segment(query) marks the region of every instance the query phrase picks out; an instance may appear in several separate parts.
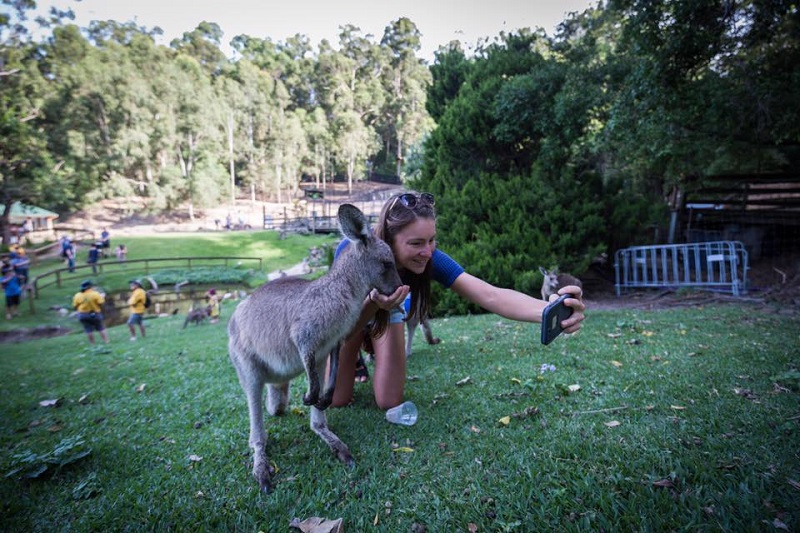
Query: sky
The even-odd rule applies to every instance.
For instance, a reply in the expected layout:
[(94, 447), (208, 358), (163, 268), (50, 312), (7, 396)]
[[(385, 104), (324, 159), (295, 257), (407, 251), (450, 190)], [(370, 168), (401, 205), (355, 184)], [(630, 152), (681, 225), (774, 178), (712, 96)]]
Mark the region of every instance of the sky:
[(324, 38), (338, 48), (339, 27), (350, 23), (359, 28), (364, 35), (371, 34), (376, 42), (380, 41), (386, 26), (402, 17), (408, 17), (422, 34), (420, 57), (432, 64), (436, 49), (454, 40), (461, 40), (468, 52), (479, 39), (496, 37), (502, 31), (509, 33), (520, 29), (541, 27), (551, 36), (568, 12), (579, 12), (597, 5), (597, 0), (313, 0), (232, 0), (216, 1), (194, 0), (40, 0), (39, 10), (46, 10), (51, 6), (72, 9), (76, 15), (75, 24), (86, 28), (92, 20), (132, 21), (149, 29), (158, 26), (165, 32), (159, 43), (166, 44), (205, 21), (217, 23), (223, 31), (222, 48), (230, 56), (228, 44), (233, 37), (242, 34), (281, 42), (298, 33), (308, 36), (314, 48)]

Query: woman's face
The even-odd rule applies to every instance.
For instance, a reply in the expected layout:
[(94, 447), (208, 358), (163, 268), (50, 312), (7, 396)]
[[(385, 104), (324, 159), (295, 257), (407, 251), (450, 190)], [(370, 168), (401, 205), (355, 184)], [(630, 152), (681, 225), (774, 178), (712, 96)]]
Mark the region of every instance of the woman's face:
[(435, 249), (436, 224), (434, 219), (428, 218), (418, 218), (397, 233), (392, 247), (398, 269), (405, 269), (416, 274), (422, 274)]

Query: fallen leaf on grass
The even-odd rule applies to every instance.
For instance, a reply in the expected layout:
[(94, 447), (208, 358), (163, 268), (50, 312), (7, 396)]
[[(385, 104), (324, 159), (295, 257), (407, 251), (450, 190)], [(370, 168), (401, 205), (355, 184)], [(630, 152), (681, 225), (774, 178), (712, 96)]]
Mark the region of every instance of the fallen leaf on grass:
[(63, 425), (59, 424), (55, 424), (47, 428), (47, 431), (53, 433), (61, 431), (63, 429)]
[(611, 364), (614, 366), (618, 368), (622, 367), (624, 365), (620, 362), (612, 359)]
[(471, 379), (469, 375), (461, 380), (457, 382), (456, 381), (456, 386), (462, 386), (467, 384), (471, 382)]
[(581, 390), (581, 386), (577, 384), (572, 384), (567, 387), (569, 392), (572, 393), (577, 392)]
[(39, 405), (43, 407), (59, 407), (61, 406), (63, 402), (63, 398), (59, 398), (55, 399), (51, 399), (45, 400), (39, 402)]
[(522, 381), (517, 378), (511, 378), (511, 382), (516, 384), (521, 385)]
[(470, 429), (473, 433), (479, 434), (481, 430), (476, 426), (472, 425)]
[(202, 461), (203, 457), (193, 454), (188, 457), (190, 461), (195, 462), (197, 462)]
[(757, 400), (758, 398), (756, 394), (750, 389), (735, 388), (733, 389), (735, 394), (741, 396), (746, 399), (751, 400)]
[(292, 406), (291, 412), (293, 415), (300, 416), (304, 416), (305, 412), (299, 407), (298, 406), (294, 406), (293, 408)]
[(409, 453), (414, 452), (414, 449), (409, 447), (397, 447), (392, 449), (393, 452), (398, 452)]
[(675, 405), (671, 405), (670, 408), (674, 410), (685, 410), (686, 408), (687, 407)]
[(789, 527), (782, 521), (780, 519), (776, 518), (775, 517), (771, 523), (766, 520), (761, 521), (766, 524), (770, 524), (776, 529), (778, 529), (786, 531), (790, 531)]
[(663, 479), (652, 482), (653, 486), (660, 488), (674, 488), (675, 486), (672, 480), (668, 478)]
[(620, 422), (616, 420), (611, 420), (613, 421), (605, 422), (604, 425), (610, 428), (616, 427), (621, 425), (621, 422)]
[(522, 412), (518, 413), (512, 413), (511, 417), (518, 418), (534, 416), (538, 415), (540, 411), (538, 407), (529, 406), (525, 408)]
[(606, 335), (610, 338), (618, 338), (622, 336), (622, 334), (620, 333), (609, 333)]
[(143, 383), (136, 387), (136, 392), (139, 393), (143, 392), (145, 389), (147, 384)]
[(478, 529), (477, 525), (473, 523), (469, 523), (468, 526), (468, 531), (471, 533), (475, 533), (479, 530)]
[(344, 530), (341, 518), (333, 520), (317, 517), (312, 517), (301, 521), (299, 518), (293, 518), (290, 522), (289, 526), (300, 530), (304, 533), (344, 533)]
[(506, 426), (510, 424), (511, 417), (509, 416), (505, 416), (501, 418), (500, 418), (498, 422), (503, 425)]

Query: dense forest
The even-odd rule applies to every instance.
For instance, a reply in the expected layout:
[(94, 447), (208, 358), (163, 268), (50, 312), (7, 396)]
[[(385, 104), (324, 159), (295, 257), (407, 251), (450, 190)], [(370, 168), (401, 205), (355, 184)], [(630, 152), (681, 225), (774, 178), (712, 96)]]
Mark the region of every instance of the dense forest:
[(48, 29), (44, 38), (34, 39), (27, 16), (35, 4), (32, 0), (1, 0), (8, 12), (0, 15), (0, 155), (0, 198), (6, 206), (17, 200), (57, 210), (74, 209), (100, 198), (140, 196), (152, 210), (194, 209), (244, 196), (285, 200), (295, 195), (303, 178), (322, 187), (336, 176), (351, 183), (373, 173), (396, 174), (413, 187), (436, 194), (442, 246), (482, 277), (534, 294), (539, 264), (581, 270), (599, 253), (652, 238), (652, 227), (662, 226), (680, 194), (713, 174), (796, 171), (800, 162), (800, 17), (796, 1), (779, 0), (610, 0), (566, 19), (552, 37), (539, 28), (498, 35), (468, 54), (457, 40), (439, 49), (431, 66), (418, 57), (420, 32), (407, 17), (389, 22), (379, 41), (354, 26), (342, 26), (338, 44), (323, 41), (314, 47), (303, 34), (281, 41), (244, 35), (232, 38), (233, 59), (221, 53), (221, 29), (207, 21), (165, 46), (154, 42), (161, 30), (113, 21), (94, 21), (87, 29), (72, 25), (69, 11), (35, 22)]

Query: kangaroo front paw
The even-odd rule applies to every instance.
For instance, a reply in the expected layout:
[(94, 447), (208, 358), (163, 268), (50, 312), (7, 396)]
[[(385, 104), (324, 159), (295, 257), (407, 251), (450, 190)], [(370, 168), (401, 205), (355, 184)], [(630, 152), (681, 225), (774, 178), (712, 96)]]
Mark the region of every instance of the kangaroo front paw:
[(313, 406), (322, 411), (323, 411), (329, 407), (332, 403), (332, 395), (324, 395), (318, 399), (318, 401)]
[(312, 406), (316, 405), (319, 401), (319, 395), (318, 390), (316, 393), (309, 391), (303, 395), (303, 403), (308, 406)]

